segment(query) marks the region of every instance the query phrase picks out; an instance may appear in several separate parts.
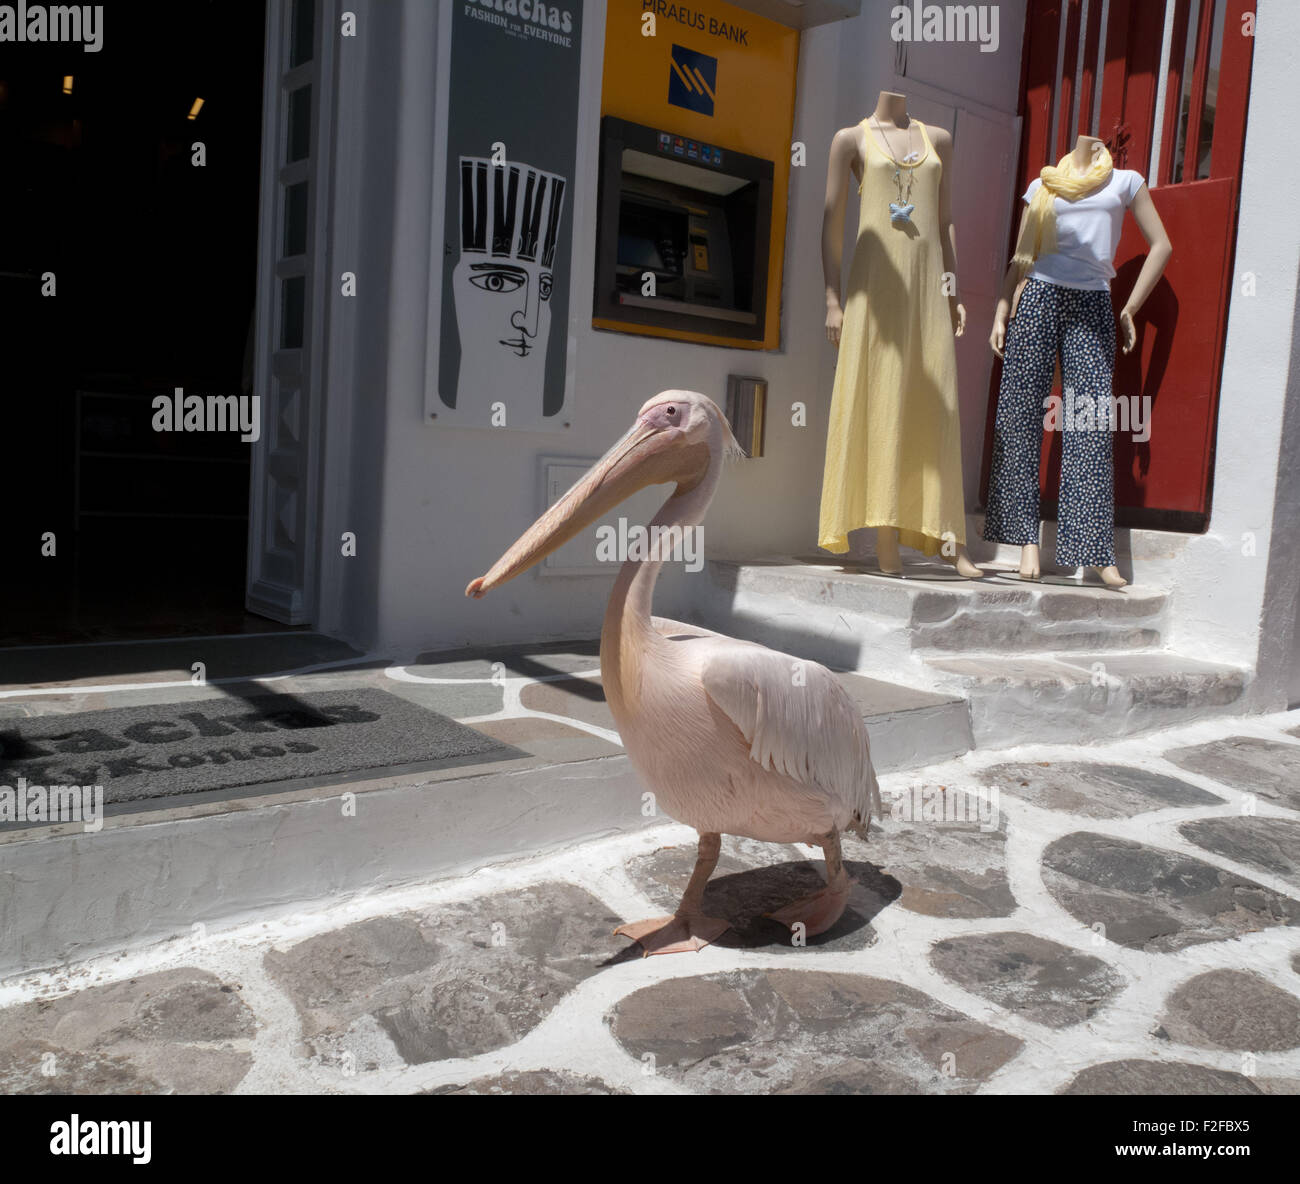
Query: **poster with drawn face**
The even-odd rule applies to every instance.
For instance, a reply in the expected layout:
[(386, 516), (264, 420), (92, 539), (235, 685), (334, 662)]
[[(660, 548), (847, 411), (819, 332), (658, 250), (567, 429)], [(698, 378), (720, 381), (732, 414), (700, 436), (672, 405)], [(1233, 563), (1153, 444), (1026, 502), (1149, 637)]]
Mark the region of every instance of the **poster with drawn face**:
[(452, 19), (440, 343), (433, 411), (439, 424), (522, 430), (556, 430), (565, 421), (568, 305), (572, 243), (572, 180), (575, 169), (581, 0), (552, 4), (522, 0), (461, 0)]

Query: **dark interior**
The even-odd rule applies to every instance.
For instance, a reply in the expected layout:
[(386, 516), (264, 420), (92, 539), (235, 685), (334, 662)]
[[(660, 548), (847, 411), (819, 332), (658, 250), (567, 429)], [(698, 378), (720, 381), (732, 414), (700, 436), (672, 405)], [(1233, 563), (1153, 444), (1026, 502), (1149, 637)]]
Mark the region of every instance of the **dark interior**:
[[(278, 628), (244, 611), (250, 447), (236, 433), (154, 432), (152, 398), (181, 386), (187, 394), (238, 395), (251, 379), (251, 331), (255, 293), (265, 4), (188, 0), (185, 4), (110, 3), (103, 6), (103, 46), (93, 54), (77, 44), (6, 46), (0, 60), (0, 311), (3, 327), (0, 378), (6, 412), (5, 483), (11, 577), (0, 592), (0, 646)], [(206, 166), (192, 164), (193, 142), (205, 145)], [(55, 536), (55, 556), (40, 554), (47, 531)], [(43, 295), (45, 273), (54, 273), (55, 295)], [(196, 97), (205, 100), (195, 119), (188, 118)]]

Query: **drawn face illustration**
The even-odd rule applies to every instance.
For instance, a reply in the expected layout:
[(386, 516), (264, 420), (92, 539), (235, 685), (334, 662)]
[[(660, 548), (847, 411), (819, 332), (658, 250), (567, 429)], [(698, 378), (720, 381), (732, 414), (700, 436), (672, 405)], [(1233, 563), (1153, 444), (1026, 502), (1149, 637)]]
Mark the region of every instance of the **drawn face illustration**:
[(506, 427), (534, 424), (541, 420), (550, 329), (550, 300), (555, 280), (553, 266), (566, 180), (517, 161), (497, 166), (484, 158), (461, 157), (461, 254), (451, 276), (461, 350), (456, 406), (486, 410), (498, 401), (506, 404)]

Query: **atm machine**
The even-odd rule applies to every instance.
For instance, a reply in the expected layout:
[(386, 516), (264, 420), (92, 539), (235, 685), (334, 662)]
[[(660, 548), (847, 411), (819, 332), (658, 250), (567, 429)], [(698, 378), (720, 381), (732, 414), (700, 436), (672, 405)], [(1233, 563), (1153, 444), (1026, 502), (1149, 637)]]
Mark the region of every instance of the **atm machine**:
[(597, 243), (593, 325), (730, 346), (763, 341), (766, 330), (767, 286), (774, 169), (774, 162), (657, 128), (607, 116), (602, 119)]

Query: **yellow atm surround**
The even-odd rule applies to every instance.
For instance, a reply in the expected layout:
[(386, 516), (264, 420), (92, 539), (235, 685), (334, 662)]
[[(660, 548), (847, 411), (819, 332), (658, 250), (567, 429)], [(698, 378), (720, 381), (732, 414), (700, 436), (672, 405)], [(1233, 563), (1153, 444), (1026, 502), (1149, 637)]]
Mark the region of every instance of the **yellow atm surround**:
[[(767, 259), (764, 330), (761, 340), (748, 340), (723, 334), (627, 322), (608, 315), (592, 317), (594, 327), (740, 348), (776, 349), (780, 340), (780, 303), (799, 40), (799, 32), (718, 0), (608, 0), (601, 114), (664, 131), (699, 143), (773, 162), (771, 214)], [(654, 36), (645, 36), (651, 12), (654, 16)], [(713, 85), (708, 85), (709, 62), (715, 62)], [(704, 64), (693, 71), (691, 62)]]

